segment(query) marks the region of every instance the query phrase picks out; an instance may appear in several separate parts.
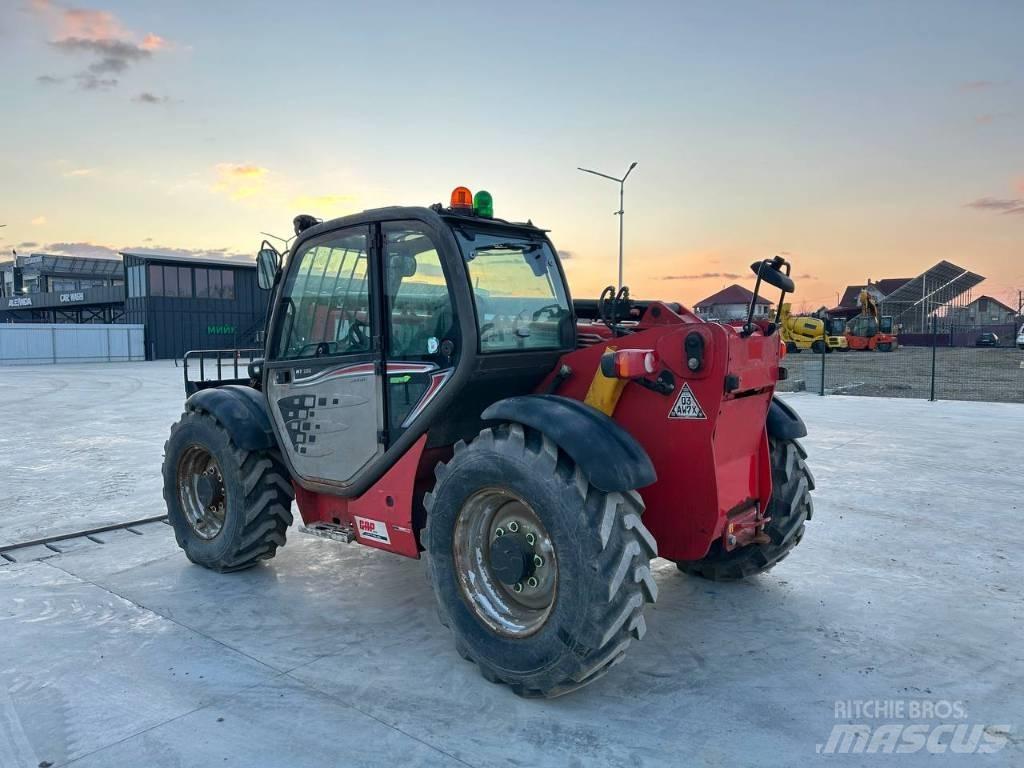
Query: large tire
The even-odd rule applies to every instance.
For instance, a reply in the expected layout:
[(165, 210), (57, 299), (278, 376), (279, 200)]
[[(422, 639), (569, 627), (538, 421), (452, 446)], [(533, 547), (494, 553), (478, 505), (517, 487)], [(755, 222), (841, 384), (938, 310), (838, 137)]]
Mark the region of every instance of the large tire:
[(805, 531), (805, 522), (812, 518), (813, 506), (810, 493), (815, 486), (813, 477), (805, 462), (807, 455), (802, 446), (794, 440), (782, 441), (771, 439), (770, 444), (773, 481), (773, 493), (767, 512), (771, 519), (765, 529), (772, 542), (764, 544), (751, 544), (728, 551), (724, 549), (720, 540), (715, 540), (705, 558), (693, 561), (678, 561), (677, 566), (685, 573), (715, 581), (736, 581), (768, 571), (786, 557), (802, 539)]
[(882, 342), (877, 345), (877, 350), (880, 352), (891, 352), (893, 348), (892, 343), (888, 342)]
[[(277, 451), (245, 451), (236, 446), (227, 430), (206, 412), (187, 411), (173, 427), (166, 443), (163, 468), (164, 498), (177, 542), (192, 562), (219, 572), (242, 570), (274, 556), (278, 547), (285, 545), (287, 527), (292, 523), (291, 504), (295, 495), (288, 474)], [(215, 489), (206, 491), (212, 503), (207, 507), (196, 488), (198, 475), (211, 475)], [(195, 511), (197, 503), (203, 516), (197, 521)], [(197, 472), (206, 466), (207, 472)]]
[[(437, 598), (441, 622), (455, 633), (456, 650), (492, 682), (508, 684), (517, 695), (555, 697), (595, 681), (621, 660), (633, 639), (641, 639), (646, 628), (642, 612), (645, 604), (656, 600), (657, 588), (648, 565), (656, 553), (656, 542), (640, 521), (644, 505), (637, 492), (605, 493), (592, 486), (572, 460), (545, 435), (517, 424), (506, 424), (494, 429), (485, 429), (469, 446), (460, 441), (450, 462), (436, 466), (436, 487), (425, 498), (427, 519), (424, 537), (430, 578)], [(469, 575), (460, 538), (480, 494), (500, 494), (503, 501), (490, 507), (492, 518), (502, 514), (503, 504), (528, 505), (540, 524), (538, 538), (550, 544), (548, 566), (556, 569), (551, 601), (528, 634), (514, 623), (494, 625), (493, 613), (518, 606), (510, 586)], [(495, 538), (490, 538), (485, 527), (478, 559), (493, 577)]]
[(816, 354), (825, 354), (827, 350), (827, 347), (824, 341), (820, 340), (815, 340), (811, 345), (811, 350)]

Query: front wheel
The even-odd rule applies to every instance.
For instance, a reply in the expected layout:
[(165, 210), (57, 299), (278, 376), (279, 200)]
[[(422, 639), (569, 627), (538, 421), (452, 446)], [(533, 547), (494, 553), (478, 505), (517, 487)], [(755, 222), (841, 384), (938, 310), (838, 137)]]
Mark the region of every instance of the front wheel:
[(751, 544), (727, 551), (723, 547), (720, 539), (715, 541), (703, 559), (692, 561), (677, 561), (678, 568), (685, 573), (715, 581), (736, 581), (768, 571), (788, 555), (803, 538), (806, 522), (813, 516), (813, 506), (810, 493), (814, 488), (814, 479), (805, 462), (807, 455), (802, 446), (794, 440), (776, 440), (772, 438), (770, 443), (773, 491), (767, 510), (770, 520), (764, 529), (771, 541), (763, 544)]
[(882, 342), (877, 345), (877, 350), (881, 352), (891, 352), (893, 347), (891, 342)]
[(591, 485), (577, 466), (547, 437), (514, 423), (484, 431), (468, 446), (460, 441), (450, 462), (438, 465), (436, 487), (425, 498), (427, 518), (424, 540), (441, 622), (454, 631), (456, 648), (465, 659), (476, 663), (486, 680), (508, 684), (518, 695), (551, 697), (564, 694), (598, 679), (622, 659), (632, 640), (641, 638), (645, 631), (643, 605), (656, 599), (657, 588), (648, 565), (657, 552), (654, 539), (641, 522), (643, 503), (636, 491), (605, 493)]
[(219, 572), (242, 570), (274, 556), (278, 547), (285, 545), (286, 530), (292, 522), (291, 505), (294, 495), (287, 471), (276, 451), (246, 451), (237, 447), (228, 431), (211, 415), (203, 412), (187, 411), (173, 427), (166, 443), (163, 470), (165, 502), (177, 542), (192, 562)]

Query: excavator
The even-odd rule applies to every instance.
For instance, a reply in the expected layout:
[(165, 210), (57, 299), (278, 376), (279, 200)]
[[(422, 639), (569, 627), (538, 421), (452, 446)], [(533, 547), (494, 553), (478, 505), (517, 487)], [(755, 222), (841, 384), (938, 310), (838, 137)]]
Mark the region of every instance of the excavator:
[(897, 345), (897, 336), (894, 332), (893, 320), (892, 316), (881, 316), (877, 301), (866, 289), (862, 289), (859, 296), (861, 312), (846, 323), (845, 337), (850, 349), (860, 351), (870, 351), (891, 352)]
[(809, 349), (815, 353), (820, 354), (837, 350), (845, 352), (849, 348), (841, 321), (838, 325), (833, 321), (826, 321), (814, 316), (800, 315), (793, 315), (791, 305), (784, 302), (780, 308), (778, 322), (781, 338), (790, 354)]

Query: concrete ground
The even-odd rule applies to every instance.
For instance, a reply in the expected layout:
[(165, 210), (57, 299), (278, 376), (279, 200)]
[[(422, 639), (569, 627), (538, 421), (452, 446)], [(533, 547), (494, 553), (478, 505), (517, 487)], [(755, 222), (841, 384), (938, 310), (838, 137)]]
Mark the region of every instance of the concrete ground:
[[(799, 549), (773, 572), (740, 584), (714, 584), (683, 576), (668, 561), (656, 561), (660, 601), (646, 612), (648, 634), (606, 678), (575, 694), (551, 701), (519, 700), (506, 687), (490, 685), (456, 655), (449, 632), (438, 624), (421, 563), (291, 532), (288, 544), (273, 561), (241, 574), (219, 575), (188, 564), (162, 522), (62, 543), (51, 549), (14, 550), (14, 563), (0, 559), (0, 767), (71, 765), (81, 768), (121, 766), (530, 765), (800, 766), (830, 761), (846, 765), (1021, 765), (1024, 761), (1024, 599), (1021, 595), (1024, 406), (803, 395), (786, 396), (809, 423), (808, 452), (818, 485), (815, 516)], [(179, 371), (159, 363), (0, 370), (5, 426), (0, 432), (0, 543), (161, 512), (159, 460), (168, 426), (181, 410)], [(951, 728), (935, 740), (944, 753), (827, 755), (834, 726), (912, 723), (941, 731), (942, 725), (975, 727), (994, 754), (955, 754), (949, 746)], [(855, 708), (880, 701), (883, 717)]]

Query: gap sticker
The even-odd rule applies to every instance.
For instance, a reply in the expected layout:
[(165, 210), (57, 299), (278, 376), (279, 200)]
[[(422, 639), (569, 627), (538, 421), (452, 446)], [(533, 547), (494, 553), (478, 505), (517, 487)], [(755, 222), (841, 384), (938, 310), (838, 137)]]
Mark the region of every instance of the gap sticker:
[(683, 386), (677, 398), (668, 415), (668, 418), (675, 419), (706, 420), (706, 415), (699, 403), (696, 397), (689, 386), (688, 382), (684, 382)]
[(357, 532), (359, 537), (383, 543), (391, 544), (386, 524), (380, 521), (354, 516)]

